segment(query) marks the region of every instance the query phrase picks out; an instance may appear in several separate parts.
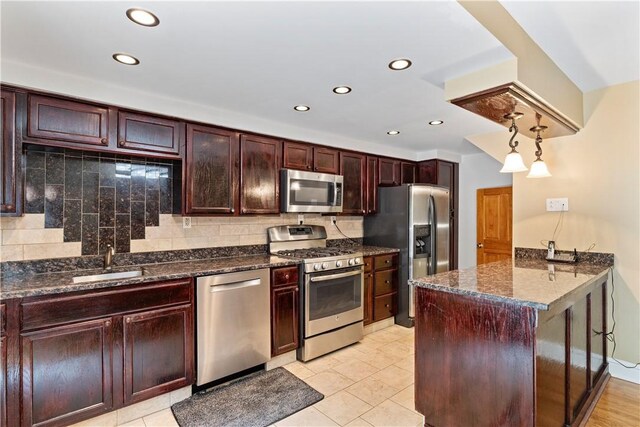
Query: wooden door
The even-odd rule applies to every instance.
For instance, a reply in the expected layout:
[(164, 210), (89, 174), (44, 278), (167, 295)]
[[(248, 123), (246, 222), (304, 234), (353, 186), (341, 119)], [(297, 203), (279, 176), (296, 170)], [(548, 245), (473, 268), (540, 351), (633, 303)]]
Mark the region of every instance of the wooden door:
[(347, 152), (340, 153), (340, 174), (344, 176), (343, 187), (343, 214), (362, 215), (366, 213), (365, 207), (366, 203), (367, 182), (366, 169), (367, 171), (366, 155), (362, 154)]
[(37, 95), (29, 95), (27, 119), (28, 123), (28, 137), (63, 142), (65, 146), (82, 145), (100, 146), (104, 147), (108, 146), (108, 108), (82, 103)]
[(112, 377), (112, 319), (108, 318), (83, 322), (21, 334), (22, 358), (22, 424), (32, 426), (66, 425), (109, 411), (113, 404)]
[(339, 174), (339, 152), (340, 151), (323, 147), (314, 147), (314, 171), (324, 173), (335, 174)]
[(410, 184), (416, 182), (416, 164), (408, 162), (401, 162), (401, 184)]
[(193, 380), (193, 340), (194, 334), (191, 304), (178, 307), (146, 311), (141, 313), (124, 316), (124, 401), (125, 405), (137, 402), (192, 384)]
[(0, 144), (0, 214), (21, 215), (22, 205), (21, 201), (22, 197), (21, 192), (21, 153), (20, 147), (16, 138), (16, 100), (15, 93), (2, 89), (0, 101), (0, 130), (2, 133), (2, 140)]
[(477, 189), (477, 265), (512, 258), (512, 187), (501, 187), (499, 188)]
[(299, 342), (299, 273), (297, 265), (296, 267), (285, 267), (272, 269), (271, 274), (271, 336), (272, 340), (271, 351), (272, 356), (276, 356), (297, 349)]
[(374, 298), (373, 294), (374, 286), (374, 277), (372, 269), (373, 263), (373, 257), (365, 257), (363, 261), (364, 263), (364, 296), (363, 294), (364, 325), (367, 325), (373, 322), (373, 308)]
[(313, 146), (309, 144), (299, 143), (289, 141), (285, 141), (283, 145), (283, 167), (288, 169), (307, 170), (312, 170), (313, 166)]
[(237, 133), (212, 127), (188, 124), (187, 128), (186, 151), (185, 165), (186, 169), (185, 202), (185, 214), (232, 214), (238, 211), (238, 164), (239, 146)]
[(379, 158), (378, 165), (379, 165), (378, 180), (379, 185), (393, 186), (400, 185), (400, 162), (401, 161), (387, 158)]
[(367, 156), (367, 202), (366, 204), (367, 214), (373, 214), (377, 213), (377, 207), (378, 171), (378, 158), (373, 156)]
[(178, 121), (124, 111), (120, 111), (118, 115), (118, 148), (125, 150), (129, 150), (141, 152), (148, 152), (152, 154), (166, 154), (175, 157), (179, 157), (180, 151), (180, 146), (184, 129), (184, 124)]
[(276, 214), (280, 213), (279, 188), (282, 144), (280, 140), (250, 135), (241, 135), (240, 142), (240, 202), (242, 214)]

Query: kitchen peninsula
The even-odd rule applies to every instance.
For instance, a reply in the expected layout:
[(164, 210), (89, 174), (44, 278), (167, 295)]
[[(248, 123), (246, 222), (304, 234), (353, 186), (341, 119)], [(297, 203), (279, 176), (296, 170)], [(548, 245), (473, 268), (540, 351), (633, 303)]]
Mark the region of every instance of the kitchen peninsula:
[(606, 348), (606, 324), (607, 280), (614, 256), (607, 254), (588, 254), (581, 263), (568, 265), (548, 263), (536, 250), (516, 249), (516, 259), (485, 264), (462, 270), (451, 271), (409, 281), (416, 289), (416, 377), (415, 402), (417, 411), (425, 415), (425, 426), (459, 425), (478, 426), (485, 425), (555, 426), (580, 424), (609, 377)]

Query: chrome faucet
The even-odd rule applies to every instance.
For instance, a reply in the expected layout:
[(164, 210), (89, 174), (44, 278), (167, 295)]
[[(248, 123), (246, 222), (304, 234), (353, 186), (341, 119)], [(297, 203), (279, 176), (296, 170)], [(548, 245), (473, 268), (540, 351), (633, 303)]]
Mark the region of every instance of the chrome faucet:
[(112, 266), (112, 261), (114, 254), (114, 249), (111, 245), (107, 245), (107, 249), (104, 255), (104, 262), (103, 266), (104, 270), (111, 270)]

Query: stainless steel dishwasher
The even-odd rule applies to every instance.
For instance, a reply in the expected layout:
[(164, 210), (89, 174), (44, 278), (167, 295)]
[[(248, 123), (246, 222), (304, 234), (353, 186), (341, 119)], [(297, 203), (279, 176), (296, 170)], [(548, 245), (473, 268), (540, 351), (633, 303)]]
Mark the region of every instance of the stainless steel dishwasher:
[(270, 286), (268, 269), (255, 270), (201, 277), (197, 279), (197, 382), (198, 386), (267, 362), (270, 358)]

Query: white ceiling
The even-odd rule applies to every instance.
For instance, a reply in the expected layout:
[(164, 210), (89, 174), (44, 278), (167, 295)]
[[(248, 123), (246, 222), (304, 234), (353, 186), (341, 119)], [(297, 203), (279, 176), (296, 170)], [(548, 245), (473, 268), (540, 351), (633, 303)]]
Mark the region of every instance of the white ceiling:
[(640, 2), (636, 0), (631, 1), (501, 1), (503, 5), (529, 35), (583, 92), (589, 91), (612, 85), (640, 79)]
[[(282, 136), (348, 147), (383, 147), (385, 152), (400, 150), (399, 156), (436, 150), (465, 154), (480, 152), (463, 137), (504, 128), (444, 101), (443, 82), (506, 60), (513, 55), (456, 2), (398, 2), (135, 2), (1, 2), (1, 75), (17, 76), (23, 68), (43, 69), (52, 82), (55, 76), (84, 82), (82, 93), (72, 94), (101, 100), (100, 94), (110, 87), (130, 88), (130, 98), (140, 93), (152, 94), (159, 101), (152, 111), (192, 118), (181, 109), (171, 107), (171, 102), (212, 107), (212, 111), (231, 112), (242, 118), (240, 128)], [(587, 90), (638, 78), (638, 2), (503, 2), (506, 8), (541, 47), (581, 89)], [(160, 26), (150, 29), (134, 24), (125, 17), (127, 7), (146, 7), (158, 15)], [(122, 66), (110, 59), (114, 52), (127, 52), (142, 60), (137, 67)], [(406, 71), (392, 71), (387, 68), (388, 61), (400, 57), (410, 58), (414, 65)], [(227, 126), (239, 125), (229, 115), (219, 114), (206, 121)], [(335, 95), (330, 90), (339, 84), (353, 87), (351, 95)], [(306, 103), (312, 110), (306, 113), (294, 112), (292, 106)], [(443, 126), (427, 126), (428, 120), (443, 119)], [(47, 89), (47, 79), (41, 77), (35, 87)], [(400, 136), (387, 136), (387, 130), (401, 130)]]

